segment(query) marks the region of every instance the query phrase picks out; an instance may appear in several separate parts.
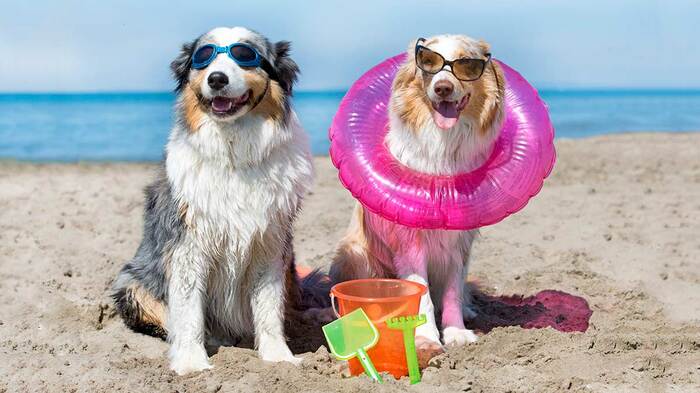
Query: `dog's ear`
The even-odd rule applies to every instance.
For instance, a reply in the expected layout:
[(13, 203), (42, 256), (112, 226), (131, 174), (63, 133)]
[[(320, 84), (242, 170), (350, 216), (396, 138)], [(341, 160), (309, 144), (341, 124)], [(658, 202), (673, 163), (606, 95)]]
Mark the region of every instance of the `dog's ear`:
[(486, 55), (484, 54), (490, 53), (491, 49), (490, 44), (482, 40), (479, 40), (477, 44), (479, 49), (481, 50), (482, 54)]
[(286, 94), (291, 95), (293, 86), (297, 79), (298, 79), (299, 69), (298, 65), (293, 61), (289, 55), (291, 44), (289, 41), (282, 41), (275, 43), (274, 48), (275, 55), (274, 68), (275, 68), (280, 86)]
[(420, 39), (413, 39), (409, 44), (407, 51), (409, 57), (412, 58), (415, 56), (415, 48), (418, 43), (418, 40)]
[(408, 88), (414, 81), (418, 73), (418, 69), (415, 62), (413, 56), (409, 56), (399, 69), (396, 75), (392, 84), (392, 89), (397, 90)]
[(171, 62), (170, 67), (176, 82), (175, 92), (180, 93), (188, 81), (189, 73), (192, 63), (192, 58), (193, 52), (197, 45), (198, 39), (195, 39), (194, 41), (183, 44), (180, 53), (176, 59)]
[(417, 45), (418, 39), (414, 39), (409, 44), (407, 51), (407, 57), (405, 62), (401, 66), (397, 72), (392, 85), (394, 90), (406, 88), (414, 81), (418, 73), (418, 69), (415, 60), (415, 46)]

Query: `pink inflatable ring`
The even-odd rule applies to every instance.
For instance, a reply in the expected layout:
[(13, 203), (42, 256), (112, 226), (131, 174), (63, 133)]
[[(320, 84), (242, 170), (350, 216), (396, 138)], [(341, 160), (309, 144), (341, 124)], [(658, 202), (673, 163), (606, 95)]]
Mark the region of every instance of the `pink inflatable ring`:
[(390, 153), (384, 142), (388, 129), (388, 115), (387, 110), (393, 79), (407, 56), (403, 54), (388, 59), (368, 71), (354, 83), (343, 99), (330, 127), (329, 134), (331, 142), (330, 155), (333, 163), (338, 170), (341, 182), (367, 209), (387, 219), (405, 226), (428, 229), (444, 229), (465, 230), (493, 224), (524, 207), (531, 198), (539, 192), (555, 161), (554, 132), (546, 106), (532, 86), (517, 72), (499, 61), (506, 78), (505, 119), (491, 156), (481, 167), (473, 171), (453, 176), (435, 176), (416, 172), (399, 163)]

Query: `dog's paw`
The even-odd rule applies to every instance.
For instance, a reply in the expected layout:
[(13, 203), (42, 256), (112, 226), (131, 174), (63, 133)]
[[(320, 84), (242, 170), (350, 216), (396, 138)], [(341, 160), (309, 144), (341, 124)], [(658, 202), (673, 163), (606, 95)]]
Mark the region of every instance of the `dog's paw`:
[(427, 367), (430, 360), (434, 357), (443, 353), (444, 353), (444, 349), (440, 342), (432, 339), (427, 338), (423, 336), (416, 336), (415, 339), (416, 352), (417, 354), (419, 365), (422, 369), (423, 368)]
[(189, 344), (187, 345), (172, 345), (169, 351), (170, 368), (179, 375), (183, 375), (195, 372), (206, 370), (213, 368), (209, 361), (206, 350), (202, 344)]
[(291, 355), (289, 356), (261, 356), (262, 360), (268, 361), (271, 362), (287, 362), (291, 363), (296, 366), (301, 365), (302, 361), (303, 363), (303, 359), (304, 358)]
[(291, 363), (296, 366), (297, 366), (301, 365), (304, 359), (301, 357), (295, 356), (293, 356), (289, 358), (282, 360)]
[(471, 330), (467, 329), (463, 329), (455, 327), (448, 327), (443, 330), (443, 340), (446, 346), (462, 346), (467, 344), (476, 342), (478, 338), (475, 333)]
[(294, 356), (285, 344), (282, 348), (277, 348), (259, 349), (259, 353), (262, 360), (273, 362), (289, 362), (295, 365), (299, 365), (303, 362), (303, 358)]

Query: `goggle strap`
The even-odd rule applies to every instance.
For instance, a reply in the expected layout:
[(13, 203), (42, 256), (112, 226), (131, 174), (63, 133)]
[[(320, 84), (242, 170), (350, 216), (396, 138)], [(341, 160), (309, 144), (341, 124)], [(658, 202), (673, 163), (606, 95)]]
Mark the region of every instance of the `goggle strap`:
[(279, 84), (279, 77), (277, 73), (274, 68), (267, 59), (261, 56), (260, 68), (264, 70), (268, 75), (271, 79), (277, 81)]

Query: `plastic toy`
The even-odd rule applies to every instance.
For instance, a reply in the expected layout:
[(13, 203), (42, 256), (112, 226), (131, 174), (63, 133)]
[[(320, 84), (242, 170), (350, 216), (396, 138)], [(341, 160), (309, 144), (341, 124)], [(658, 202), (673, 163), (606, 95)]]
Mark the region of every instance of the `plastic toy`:
[(391, 318), (392, 319), (386, 321), (387, 326), (391, 329), (401, 330), (403, 334), (404, 346), (411, 385), (420, 382), (421, 378), (420, 370), (417, 357), (415, 345), (415, 328), (425, 323), (427, 317), (423, 314), (415, 316), (403, 316)]
[[(420, 284), (406, 280), (392, 279), (363, 279), (343, 282), (335, 285), (331, 290), (331, 298), (336, 315), (343, 317), (356, 310), (362, 308), (379, 333), (379, 339), (376, 345), (367, 352), (379, 372), (385, 371), (391, 373), (396, 379), (409, 374), (404, 346), (404, 340), (403, 333), (398, 330), (390, 329), (385, 322), (394, 317), (418, 314), (421, 296), (427, 292), (427, 288)], [(349, 360), (349, 368), (352, 375), (358, 375), (363, 372), (363, 368), (359, 361), (353, 358)], [(338, 310), (334, 307), (337, 300)]]
[(340, 360), (349, 360), (356, 357), (362, 365), (366, 374), (374, 380), (381, 383), (383, 381), (366, 352), (370, 348), (376, 345), (379, 339), (379, 334), (376, 328), (370, 321), (364, 311), (360, 308), (322, 327), (323, 331), (332, 353)]
[(330, 127), (329, 134), (331, 141), (330, 155), (334, 164), (338, 168), (340, 181), (367, 209), (391, 221), (410, 227), (466, 230), (492, 224), (523, 208), (531, 197), (539, 192), (555, 161), (554, 132), (546, 107), (533, 87), (517, 72), (499, 61), (506, 80), (505, 105), (505, 120), (490, 157), (479, 169), (454, 176), (438, 176), (418, 173), (404, 166), (393, 157), (384, 143), (388, 121), (387, 107), (395, 74), (407, 57), (403, 54), (388, 59), (371, 69), (355, 82), (343, 99)]

